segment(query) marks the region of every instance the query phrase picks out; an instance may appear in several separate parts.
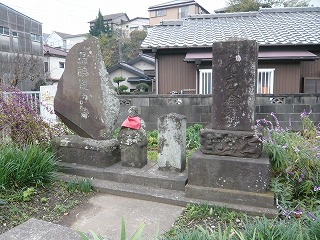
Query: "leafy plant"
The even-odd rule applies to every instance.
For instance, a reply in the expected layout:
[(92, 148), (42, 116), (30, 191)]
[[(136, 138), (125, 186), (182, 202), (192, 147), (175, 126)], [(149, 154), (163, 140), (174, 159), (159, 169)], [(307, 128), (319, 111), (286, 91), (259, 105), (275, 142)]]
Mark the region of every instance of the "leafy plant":
[(24, 187), (35, 186), (50, 182), (54, 179), (54, 176), (57, 169), (56, 158), (53, 153), (48, 151), (40, 146), (36, 145), (31, 145), (19, 146), (15, 144), (10, 143), (8, 144), (0, 144), (0, 189), (4, 190), (10, 188), (20, 189)]
[(23, 201), (29, 201), (31, 200), (31, 196), (35, 193), (35, 190), (32, 186), (31, 188), (27, 188), (27, 190), (23, 191)]
[(289, 129), (281, 128), (275, 114), (270, 114), (274, 117), (275, 127), (271, 122), (264, 119), (258, 120), (256, 128), (262, 134), (260, 138), (263, 145), (263, 151), (269, 158), (271, 162), (273, 174), (273, 178), (271, 182), (271, 189), (274, 191), (281, 207), (290, 209), (294, 208), (298, 205), (301, 208), (315, 209), (320, 204), (319, 197), (319, 191), (314, 191), (315, 187), (320, 185), (320, 177), (319, 144), (319, 132), (307, 113), (305, 111), (301, 114), (302, 126), (302, 131), (298, 132), (294, 132)]
[(92, 183), (91, 179), (85, 178), (87, 179), (81, 179), (73, 180), (69, 182), (68, 182), (67, 186), (67, 190), (70, 192), (78, 191), (86, 193), (90, 193), (88, 192), (92, 191)]
[(147, 132), (148, 148), (151, 149), (157, 149), (158, 141), (158, 131), (156, 130), (152, 130), (154, 131), (149, 131)]
[(140, 83), (136, 85), (136, 89), (137, 89), (142, 92), (146, 92), (144, 91), (149, 89), (149, 85), (145, 83)]
[(187, 128), (186, 133), (186, 148), (192, 149), (199, 148), (200, 146), (200, 130), (204, 127), (200, 124), (195, 124)]

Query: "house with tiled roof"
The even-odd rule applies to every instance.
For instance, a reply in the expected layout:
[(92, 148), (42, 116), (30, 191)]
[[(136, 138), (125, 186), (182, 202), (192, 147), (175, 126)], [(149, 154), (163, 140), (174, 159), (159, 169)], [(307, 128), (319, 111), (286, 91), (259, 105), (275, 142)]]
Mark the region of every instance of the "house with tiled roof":
[[(127, 86), (129, 91), (132, 92), (136, 90), (136, 85), (140, 83), (145, 83), (149, 85), (148, 91), (151, 92), (152, 90), (152, 85), (154, 77), (155, 61), (154, 57), (149, 55), (141, 54), (127, 62), (121, 62), (107, 69), (111, 80), (116, 77), (123, 76), (126, 80), (120, 84)], [(113, 83), (116, 88), (117, 84)]]
[(67, 53), (67, 52), (59, 48), (56, 48), (46, 45), (43, 46), (44, 64), (44, 68), (45, 72), (46, 80), (53, 83), (58, 82), (61, 77), (63, 73), (65, 68), (65, 64)]
[(164, 94), (174, 91), (181, 93), (211, 94), (212, 72), (212, 42), (223, 41), (233, 38), (245, 38), (255, 40), (259, 43), (257, 93), (265, 94), (320, 93), (320, 8), (286, 8), (274, 9), (262, 9), (256, 12), (207, 14), (203, 15), (193, 15), (178, 21), (164, 21), (159, 25), (152, 27), (141, 46), (143, 53), (154, 53), (156, 60), (156, 93)]
[(45, 39), (44, 44), (51, 47), (55, 48), (59, 48), (63, 50), (64, 51), (68, 51), (77, 43), (79, 43), (87, 39), (87, 34), (86, 33), (73, 35), (71, 34), (54, 31)]
[(151, 6), (148, 8), (150, 19), (149, 23), (151, 27), (152, 26), (159, 24), (161, 21), (166, 20), (174, 20), (186, 18), (190, 15), (195, 14), (209, 14), (209, 12), (203, 7), (195, 1), (193, 0), (171, 0), (173, 1), (166, 2), (164, 3)]
[[(117, 13), (113, 14), (105, 15), (103, 16), (104, 22), (104, 24), (109, 26), (111, 30), (115, 30), (115, 29), (120, 27), (121, 26), (125, 23), (129, 21), (131, 21), (130, 20), (126, 13)], [(88, 22), (90, 24), (90, 28), (94, 26), (96, 19), (95, 19)]]

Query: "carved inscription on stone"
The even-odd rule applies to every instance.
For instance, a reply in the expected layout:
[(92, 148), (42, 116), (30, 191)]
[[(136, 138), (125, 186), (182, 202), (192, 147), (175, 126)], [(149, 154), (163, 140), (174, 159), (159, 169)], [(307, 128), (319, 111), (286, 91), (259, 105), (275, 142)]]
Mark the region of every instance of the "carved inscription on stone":
[(254, 123), (255, 80), (256, 76), (258, 47), (256, 42), (248, 40), (234, 40), (236, 41), (218, 42), (213, 44), (213, 76), (212, 74), (213, 90), (212, 122), (211, 124), (214, 129), (235, 130), (235, 131), (240, 130), (250, 131)]
[(262, 149), (261, 143), (257, 137), (255, 136), (253, 132), (238, 131), (236, 132), (223, 130), (203, 129), (201, 132), (201, 146), (200, 150), (205, 154), (215, 155), (230, 156), (239, 157), (254, 158), (258, 158), (261, 153), (261, 147)]

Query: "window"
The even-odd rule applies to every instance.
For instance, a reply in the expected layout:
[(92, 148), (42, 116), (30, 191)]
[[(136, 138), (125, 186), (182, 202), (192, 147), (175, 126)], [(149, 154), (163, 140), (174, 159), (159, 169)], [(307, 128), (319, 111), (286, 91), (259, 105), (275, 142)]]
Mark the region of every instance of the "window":
[(60, 68), (64, 68), (65, 67), (65, 63), (63, 62), (59, 62), (59, 66)]
[(273, 94), (274, 78), (274, 73), (275, 69), (258, 69), (257, 86), (257, 94)]
[(138, 27), (130, 27), (130, 31), (138, 30)]
[(178, 16), (179, 19), (183, 18), (187, 18), (189, 13), (189, 6), (185, 6), (183, 7), (179, 7)]
[(11, 31), (11, 35), (14, 37), (18, 37), (18, 33), (14, 31)]
[(31, 33), (31, 40), (34, 41), (40, 42), (41, 40), (41, 36), (36, 34)]
[(0, 27), (0, 34), (7, 35), (9, 36), (9, 28), (1, 26)]
[(320, 77), (304, 77), (304, 93), (320, 93)]
[(44, 69), (45, 73), (48, 72), (48, 62), (44, 62)]
[(212, 94), (212, 70), (210, 69), (200, 69), (199, 72), (200, 73), (199, 80), (199, 94)]
[(163, 10), (158, 10), (156, 11), (156, 15), (157, 17), (166, 16), (166, 10), (165, 9)]
[[(257, 94), (273, 94), (274, 78), (274, 73), (275, 69), (258, 69), (257, 86)], [(210, 69), (200, 69), (199, 72), (199, 94), (212, 94), (212, 70)], [(308, 89), (317, 89), (318, 87), (318, 93), (320, 93), (320, 79), (319, 77), (318, 85), (313, 87), (310, 87), (311, 83), (311, 81), (307, 88)]]

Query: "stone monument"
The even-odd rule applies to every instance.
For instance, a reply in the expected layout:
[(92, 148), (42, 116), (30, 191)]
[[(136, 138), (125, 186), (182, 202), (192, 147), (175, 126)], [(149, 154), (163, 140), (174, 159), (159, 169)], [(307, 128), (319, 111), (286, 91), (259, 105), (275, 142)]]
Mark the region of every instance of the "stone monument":
[(171, 170), (179, 172), (184, 172), (186, 165), (186, 117), (175, 113), (170, 113), (170, 114), (159, 117), (158, 122), (158, 165), (160, 170)]
[(71, 129), (80, 136), (98, 140), (107, 139), (111, 139), (113, 135), (114, 127), (118, 117), (120, 109), (120, 102), (117, 96), (103, 61), (97, 38), (91, 36), (91, 38), (75, 45), (68, 53), (66, 61), (66, 68), (58, 84), (57, 91), (54, 101), (54, 109), (59, 118)]
[(59, 158), (63, 162), (67, 162), (94, 166), (97, 167), (107, 167), (119, 161), (120, 161), (120, 150), (118, 141), (113, 138), (114, 127), (118, 117), (120, 109), (120, 103), (105, 67), (100, 50), (97, 38), (93, 37), (75, 45), (69, 52), (66, 59), (66, 68), (58, 84), (57, 91), (54, 101), (54, 109), (59, 118), (71, 129), (78, 135), (61, 137), (53, 140), (53, 146)]
[(148, 143), (146, 133), (146, 126), (144, 120), (138, 116), (138, 107), (133, 106), (128, 109), (129, 116), (124, 122), (118, 136), (118, 140), (120, 144), (121, 154), (121, 160), (122, 166), (126, 166), (138, 168), (141, 168), (147, 164), (147, 145)]
[(201, 144), (200, 151), (195, 152), (189, 159), (188, 166), (188, 184), (186, 188), (186, 196), (214, 201), (270, 208), (274, 205), (273, 193), (266, 193), (269, 182), (270, 172), (269, 158), (261, 157), (261, 145), (252, 129), (254, 124), (257, 64), (258, 46), (255, 41), (242, 39), (232, 39), (225, 42), (218, 42), (213, 44), (213, 57), (212, 61), (213, 69), (212, 115), (211, 122), (205, 129), (201, 130)]

